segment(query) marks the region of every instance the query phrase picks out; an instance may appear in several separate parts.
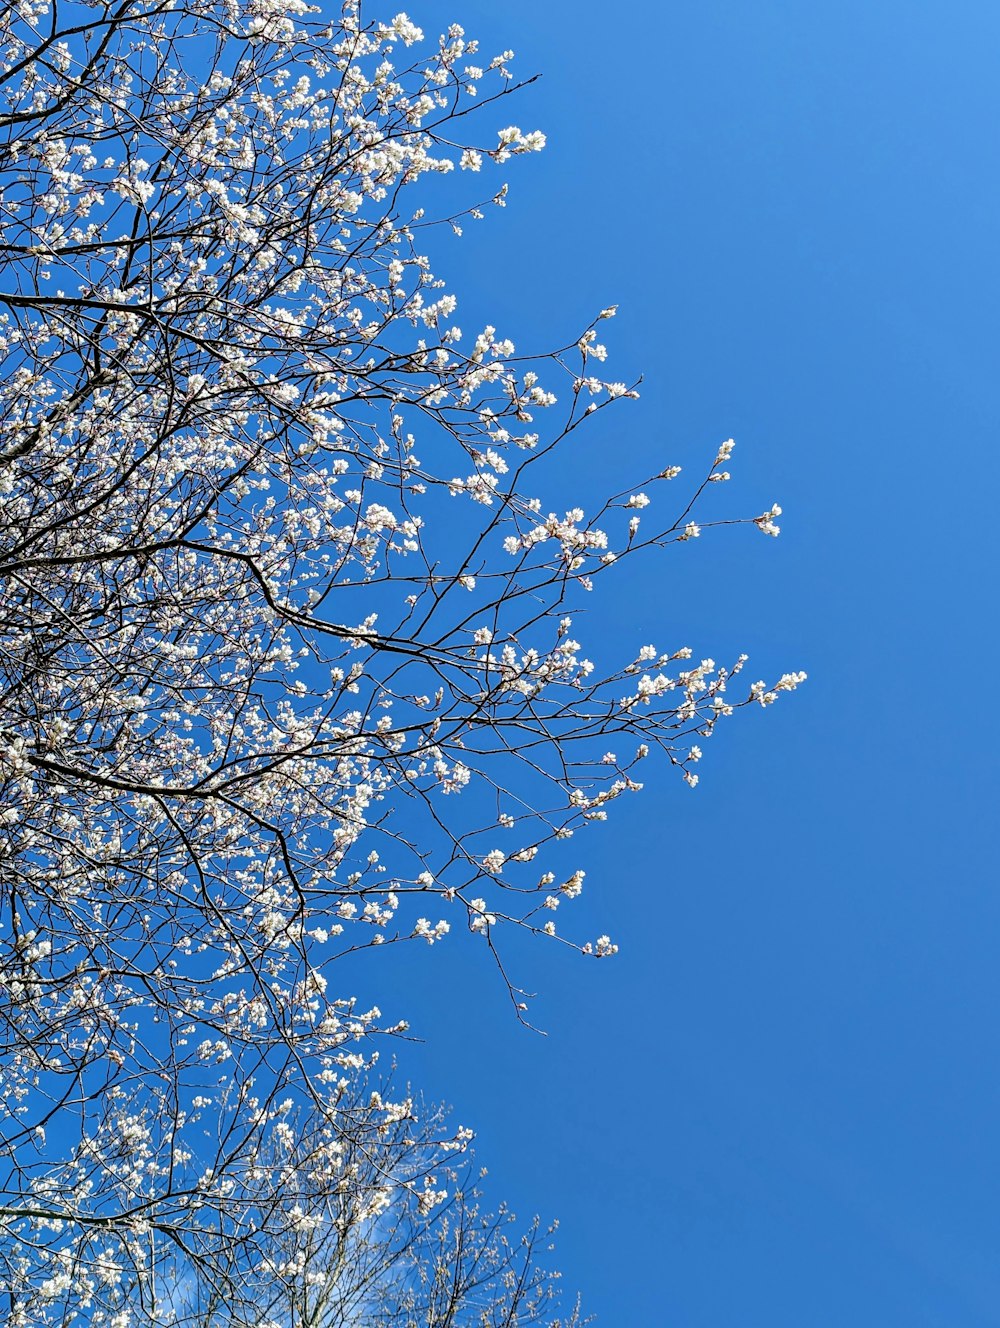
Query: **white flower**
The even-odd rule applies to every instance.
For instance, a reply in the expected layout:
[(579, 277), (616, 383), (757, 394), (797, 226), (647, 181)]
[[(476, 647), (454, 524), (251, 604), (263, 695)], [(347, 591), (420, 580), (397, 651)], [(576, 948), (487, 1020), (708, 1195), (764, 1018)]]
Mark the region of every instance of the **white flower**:
[(778, 504), (774, 504), (769, 510), (758, 517), (754, 519), (754, 524), (764, 533), (775, 538), (780, 532), (780, 528), (772, 519), (782, 514), (782, 509)]
[(586, 873), (582, 870), (577, 870), (563, 884), (560, 888), (563, 894), (568, 898), (576, 898), (582, 893), (583, 883)]
[(425, 39), (423, 31), (411, 21), (405, 12), (400, 12), (391, 21), (389, 30), (407, 46), (412, 45)]
[(450, 924), (443, 920), (432, 926), (427, 918), (418, 918), (414, 927), (413, 935), (425, 939), (428, 944), (433, 944), (444, 937), (450, 930)]
[(734, 439), (728, 439), (720, 445), (714, 465), (718, 466), (724, 464), (731, 456), (735, 446)]

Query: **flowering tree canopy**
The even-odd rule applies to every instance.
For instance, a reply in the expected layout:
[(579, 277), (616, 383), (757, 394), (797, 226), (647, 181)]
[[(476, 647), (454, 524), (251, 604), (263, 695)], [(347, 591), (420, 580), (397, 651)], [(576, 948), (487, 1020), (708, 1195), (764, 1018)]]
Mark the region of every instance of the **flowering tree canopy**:
[[(653, 556), (715, 524), (693, 507), (727, 472), (731, 441), (678, 502), (673, 464), (581, 511), (570, 492), (554, 512), (541, 498), (574, 431), (635, 388), (604, 377), (599, 317), (554, 352), (525, 357), (492, 325), (466, 335), (454, 322), (456, 299), (433, 274), (423, 240), (432, 221), (460, 229), (506, 198), (496, 167), (544, 147), (544, 135), (506, 124), (512, 52), (482, 52), (458, 25), (432, 41), (408, 18), (287, 0), (14, 0), (0, 17), (0, 1008), (0, 1085), (10, 1109), (0, 1136), (0, 1251), (11, 1325), (63, 1323), (76, 1311), (97, 1328), (176, 1319), (191, 1276), (214, 1307), (206, 1323), (242, 1322), (225, 1287), (263, 1266), (294, 1288), (304, 1233), (333, 1231), (346, 1192), (367, 1241), (381, 1228), (357, 1156), (428, 1212), (441, 1199), (436, 1180), (386, 1160), (408, 1104), (359, 1104), (346, 1088), (366, 1056), (358, 1041), (387, 1026), (331, 987), (337, 955), (410, 937), (433, 945), (461, 919), (502, 969), (502, 927), (514, 924), (599, 956), (615, 950), (608, 936), (581, 943), (555, 923), (584, 880), (546, 855), (638, 783), (637, 764), (660, 755), (694, 785), (700, 743), (742, 704), (768, 704), (803, 675), (740, 687), (736, 673), (673, 643), (591, 661), (573, 632), (573, 606), (640, 550)], [(435, 179), (457, 169), (476, 181), (475, 205), (453, 203), (456, 189)], [(321, 1322), (284, 1301), (273, 1322)], [(746, 521), (776, 535), (777, 506)], [(176, 1290), (157, 1290), (167, 1255)]]

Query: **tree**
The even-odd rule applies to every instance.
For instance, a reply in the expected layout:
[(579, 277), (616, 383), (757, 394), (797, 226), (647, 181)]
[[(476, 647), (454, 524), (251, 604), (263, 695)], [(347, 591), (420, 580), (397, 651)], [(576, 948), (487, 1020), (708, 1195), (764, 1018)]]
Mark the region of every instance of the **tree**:
[[(361, 1064), (358, 1040), (397, 1028), (328, 988), (340, 954), (408, 938), (435, 944), (458, 916), (483, 940), (522, 1016), (525, 1002), (505, 971), (497, 933), (514, 924), (601, 957), (615, 950), (608, 936), (582, 945), (556, 933), (557, 909), (581, 891), (584, 870), (563, 870), (560, 843), (639, 785), (636, 766), (653, 752), (694, 783), (699, 740), (742, 705), (769, 703), (804, 675), (735, 692), (733, 669), (648, 646), (598, 668), (573, 636), (572, 607), (629, 558), (699, 536), (693, 506), (726, 472), (732, 443), (722, 444), (704, 480), (656, 524), (644, 510), (678, 475), (675, 465), (609, 496), (593, 513), (541, 502), (574, 431), (636, 388), (602, 378), (598, 327), (611, 308), (558, 351), (524, 357), (492, 326), (469, 338), (450, 322), (456, 306), (423, 253), (436, 187), (452, 230), (483, 216), (436, 179), (458, 167), (475, 177), (544, 146), (544, 135), (496, 125), (516, 88), (507, 51), (486, 59), (458, 25), (433, 45), (405, 14), (384, 20), (299, 0), (17, 0), (0, 18), (0, 357), (0, 676), (2, 1089), (12, 1108), (0, 1145), (0, 1215), (11, 1324), (64, 1322), (68, 1295), (94, 1325), (132, 1323), (133, 1306), (86, 1309), (108, 1248), (127, 1252), (137, 1275), (164, 1244), (208, 1270), (233, 1243), (243, 1191), (278, 1125), (296, 1110), (317, 1136), (342, 1129), (345, 1085)], [(775, 535), (777, 506), (748, 521)]]
[[(459, 1323), (494, 1328), (544, 1322), (554, 1328), (574, 1328), (582, 1322), (577, 1311), (558, 1319), (559, 1275), (543, 1266), (554, 1228), (544, 1231), (537, 1220), (520, 1232), (505, 1207), (493, 1214), (482, 1210), (465, 1129), (448, 1131), (441, 1111), (416, 1112), (413, 1100), (390, 1101), (346, 1079), (323, 1113), (297, 1113), (289, 1101), (272, 1113), (254, 1152), (228, 1159), (226, 1191), (201, 1197), (196, 1222), (187, 1221), (182, 1232), (159, 1223), (129, 1229), (118, 1223), (98, 1227), (54, 1248), (41, 1239), (19, 1239), (13, 1301), (22, 1287), (33, 1287), (10, 1321), (35, 1323), (39, 1299), (57, 1323), (83, 1316), (85, 1322), (194, 1328), (434, 1328)], [(191, 1120), (207, 1115), (196, 1103)]]

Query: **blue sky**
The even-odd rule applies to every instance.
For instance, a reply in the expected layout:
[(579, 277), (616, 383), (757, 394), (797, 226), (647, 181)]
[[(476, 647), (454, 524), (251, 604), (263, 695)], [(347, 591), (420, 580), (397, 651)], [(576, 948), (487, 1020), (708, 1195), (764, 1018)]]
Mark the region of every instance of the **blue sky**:
[(768, 713), (749, 714), (710, 744), (695, 793), (675, 779), (654, 780), (588, 840), (588, 889), (576, 912), (583, 935), (611, 929), (622, 948), (616, 961), (589, 964), (534, 945), (516, 955), (545, 1038), (518, 1029), (496, 981), (463, 943), (399, 956), (400, 1000), (427, 1042), (400, 1050), (403, 1069), (477, 1128), (498, 1198), (563, 1219), (557, 1263), (602, 1324), (704, 1328), (927, 1328), (1000, 1325), (999, 906), (995, 843), (998, 733), (991, 692), (996, 628), (1000, 238), (1000, 10), (992, 3), (793, 3), (510, 0), (503, 6), (410, 6), (425, 26), (457, 17), (490, 48), (515, 47), (521, 72), (543, 72), (509, 118), (550, 134), (549, 150), (511, 172), (510, 205), (440, 253), (470, 328), (487, 317), (520, 343), (554, 344), (614, 300), (621, 312), (608, 334), (615, 377), (644, 372), (643, 401), (603, 420), (576, 454), (581, 476), (598, 481), (611, 449), (634, 456), (636, 475), (671, 460), (696, 470), (723, 438), (736, 437), (731, 498), (750, 514), (779, 501), (785, 510), (778, 542), (741, 530), (682, 546), (605, 601), (586, 630), (630, 641), (681, 641), (721, 660), (747, 649), (754, 678), (805, 668), (809, 685)]

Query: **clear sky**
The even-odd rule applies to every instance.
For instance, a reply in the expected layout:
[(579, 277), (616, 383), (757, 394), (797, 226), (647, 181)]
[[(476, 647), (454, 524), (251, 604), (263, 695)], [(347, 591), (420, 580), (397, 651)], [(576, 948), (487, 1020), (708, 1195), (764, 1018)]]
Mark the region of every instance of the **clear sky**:
[(982, 1328), (1000, 1323), (1000, 885), (996, 868), (998, 737), (994, 687), (1000, 419), (1000, 8), (986, 0), (843, 0), (839, 2), (511, 0), (501, 6), (412, 2), (411, 15), (426, 26), (455, 18), (545, 77), (509, 109), (513, 122), (549, 133), (550, 149), (512, 171), (510, 205), (441, 253), (468, 327), (486, 316), (520, 344), (554, 344), (614, 300), (621, 312), (608, 333), (614, 376), (646, 375), (642, 402), (606, 419), (576, 453), (580, 472), (598, 478), (609, 448), (634, 454), (636, 473), (674, 461), (696, 470), (729, 435), (737, 440), (730, 499), (751, 515), (777, 501), (786, 509), (778, 542), (744, 530), (675, 548), (659, 574), (624, 582), (583, 631), (690, 646), (721, 661), (747, 649), (753, 677), (805, 668), (809, 685), (774, 709), (733, 722), (710, 743), (696, 792), (665, 778), (616, 808), (606, 828), (588, 835), (588, 888), (576, 914), (583, 936), (612, 930), (622, 954), (599, 964), (529, 946), (516, 957), (546, 1038), (518, 1029), (498, 984), (463, 943), (398, 956), (399, 1003), (428, 1042), (401, 1051), (404, 1069), (478, 1130), (497, 1196), (564, 1221), (556, 1262), (602, 1324), (686, 1328)]

